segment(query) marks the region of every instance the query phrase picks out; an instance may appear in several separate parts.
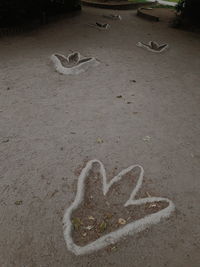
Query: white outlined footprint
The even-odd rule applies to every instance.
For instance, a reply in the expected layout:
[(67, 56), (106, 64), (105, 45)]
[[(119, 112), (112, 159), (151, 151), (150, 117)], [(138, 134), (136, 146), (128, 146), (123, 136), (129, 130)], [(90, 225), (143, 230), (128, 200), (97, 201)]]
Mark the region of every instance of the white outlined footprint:
[(65, 56), (61, 54), (53, 54), (51, 57), (51, 59), (54, 64), (56, 71), (60, 73), (61, 74), (68, 75), (72, 75), (79, 74), (86, 71), (90, 68), (92, 68), (98, 65), (99, 65), (99, 61), (96, 58), (92, 57), (81, 57), (80, 53), (76, 52), (76, 53), (69, 54), (68, 56)]
[(148, 42), (150, 43), (146, 44), (142, 42), (138, 42), (137, 45), (138, 47), (142, 47), (152, 52), (156, 53), (160, 53), (166, 50), (169, 46), (168, 44), (164, 44), (160, 45), (156, 42), (154, 41), (150, 41)]
[[(162, 218), (166, 218), (170, 216), (175, 207), (172, 201), (166, 198), (158, 197), (152, 197), (137, 199), (135, 199), (136, 195), (142, 186), (144, 173), (143, 167), (139, 165), (133, 165), (123, 170), (117, 175), (109, 182), (107, 182), (106, 172), (103, 164), (98, 160), (94, 159), (94, 160), (89, 161), (83, 169), (78, 179), (77, 191), (76, 196), (74, 201), (71, 205), (65, 212), (63, 220), (64, 228), (64, 236), (68, 249), (72, 252), (77, 255), (82, 255), (94, 252), (111, 244), (116, 243), (119, 239), (128, 235), (132, 235), (145, 229), (150, 225), (154, 224), (159, 223)], [(71, 233), (72, 233), (73, 227), (71, 220), (71, 216), (73, 211), (77, 209), (83, 200), (85, 192), (85, 182), (86, 178), (94, 163), (98, 163), (100, 166), (100, 172), (103, 181), (102, 186), (103, 194), (106, 195), (112, 185), (117, 182), (121, 180), (123, 176), (135, 168), (138, 167), (140, 170), (139, 178), (136, 185), (131, 194), (130, 197), (124, 205), (124, 207), (131, 205), (139, 205), (148, 203), (152, 203), (156, 201), (164, 201), (168, 203), (167, 207), (155, 213), (145, 216), (145, 217), (132, 222), (117, 230), (105, 235), (94, 241), (84, 246), (79, 246), (74, 243)]]

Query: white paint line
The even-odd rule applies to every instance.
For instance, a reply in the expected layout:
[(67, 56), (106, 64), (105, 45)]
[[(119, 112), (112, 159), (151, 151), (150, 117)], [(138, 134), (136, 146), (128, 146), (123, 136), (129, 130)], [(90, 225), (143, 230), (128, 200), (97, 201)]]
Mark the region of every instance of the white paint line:
[(60, 74), (69, 75), (76, 75), (86, 71), (90, 68), (92, 68), (98, 65), (99, 65), (99, 61), (95, 58), (94, 57), (88, 58), (82, 58), (86, 61), (83, 62), (81, 61), (79, 52), (75, 54), (77, 54), (78, 58), (77, 57), (77, 62), (74, 66), (68, 67), (63, 66), (62, 62), (61, 61), (58, 57), (62, 57), (66, 62), (70, 62), (70, 57), (72, 57), (75, 53), (72, 53), (66, 57), (66, 56), (59, 54), (53, 54), (51, 57), (51, 59), (54, 64), (56, 71), (60, 73)]
[[(82, 255), (86, 254), (91, 253), (107, 246), (115, 243), (120, 239), (128, 235), (132, 235), (145, 229), (149, 226), (153, 224), (159, 223), (162, 218), (166, 218), (170, 216), (175, 207), (172, 201), (166, 198), (155, 197), (151, 197), (139, 199), (135, 199), (136, 195), (142, 186), (144, 173), (143, 167), (139, 165), (133, 165), (123, 170), (117, 175), (109, 182), (107, 182), (106, 172), (103, 164), (98, 160), (95, 159), (88, 162), (85, 167), (82, 171), (78, 179), (77, 191), (76, 196), (74, 201), (71, 205), (65, 212), (63, 220), (64, 228), (64, 236), (68, 249), (72, 252), (77, 255)], [(90, 170), (91, 170), (94, 163), (98, 163), (100, 166), (100, 173), (102, 177), (102, 189), (105, 196), (112, 185), (117, 182), (121, 180), (123, 176), (135, 168), (139, 168), (140, 170), (139, 178), (136, 185), (131, 194), (130, 197), (124, 205), (126, 207), (132, 205), (139, 205), (148, 203), (152, 203), (156, 201), (164, 201), (168, 203), (167, 207), (155, 213), (145, 216), (145, 217), (128, 224), (121, 228), (115, 231), (105, 235), (94, 241), (85, 246), (77, 246), (74, 242), (72, 238), (72, 234), (73, 226), (71, 220), (71, 216), (73, 211), (77, 209), (82, 202), (84, 198), (85, 190), (85, 181)]]

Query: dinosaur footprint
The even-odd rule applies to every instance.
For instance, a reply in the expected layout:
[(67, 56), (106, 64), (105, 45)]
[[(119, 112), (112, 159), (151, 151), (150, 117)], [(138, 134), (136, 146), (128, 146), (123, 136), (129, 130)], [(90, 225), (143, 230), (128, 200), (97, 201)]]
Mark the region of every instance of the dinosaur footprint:
[(168, 48), (168, 44), (164, 44), (160, 45), (156, 42), (155, 41), (151, 41), (147, 44), (146, 44), (142, 42), (138, 42), (137, 45), (138, 47), (142, 47), (152, 52), (160, 53), (167, 49)]
[(99, 63), (99, 61), (93, 57), (81, 57), (80, 53), (76, 53), (78, 52), (70, 54), (67, 57), (63, 55), (59, 54), (53, 54), (51, 57), (51, 59), (54, 64), (56, 71), (60, 73), (61, 74), (69, 75), (72, 74), (79, 74), (85, 71), (98, 65)]
[[(143, 183), (144, 171), (140, 165), (133, 165), (123, 170), (111, 180), (108, 183), (105, 168), (101, 162), (97, 160), (91, 160), (86, 165), (79, 176), (76, 196), (74, 201), (71, 205), (65, 212), (63, 221), (64, 227), (64, 236), (68, 249), (77, 255), (81, 255), (93, 252), (116, 242), (121, 238), (141, 231), (145, 229), (150, 225), (158, 223), (163, 218), (169, 217), (171, 213), (174, 209), (174, 205), (172, 201), (166, 198), (156, 197), (146, 197), (137, 199), (136, 196), (141, 188)], [(117, 185), (121, 183), (127, 183), (125, 176), (132, 172), (135, 168), (139, 170), (139, 177), (134, 181), (132, 189), (130, 184), (127, 188), (130, 188), (130, 195), (121, 208), (116, 211), (116, 215), (120, 214), (120, 210), (128, 210), (129, 213), (132, 208), (136, 216), (133, 221), (132, 216), (125, 221), (119, 218), (120, 227), (115, 227), (109, 232), (104, 231), (101, 234), (96, 236), (94, 240), (89, 239), (87, 244), (81, 245), (74, 241), (75, 239), (73, 233), (74, 226), (73, 221), (74, 220), (73, 216), (77, 209), (82, 210), (83, 203), (87, 203), (89, 211), (96, 210), (97, 213), (100, 213), (106, 209), (106, 204), (109, 211), (105, 216), (111, 216), (114, 210), (112, 201), (108, 201), (111, 199)], [(96, 206), (96, 198), (98, 194), (94, 191), (93, 195), (89, 196), (87, 195), (88, 179), (87, 181), (88, 176), (95, 181), (97, 187), (101, 187), (102, 193), (102, 197), (104, 204), (99, 210)], [(105, 230), (108, 218), (103, 218), (105, 219), (100, 226), (100, 230)], [(99, 165), (99, 169), (96, 174), (92, 172), (93, 166), (95, 165)], [(149, 207), (155, 205), (160, 206), (159, 209), (145, 209), (146, 205)], [(85, 227), (91, 229), (96, 224)], [(137, 215), (137, 211), (139, 211), (139, 216)], [(92, 220), (96, 219), (90, 216)], [(78, 223), (81, 224), (80, 220)]]

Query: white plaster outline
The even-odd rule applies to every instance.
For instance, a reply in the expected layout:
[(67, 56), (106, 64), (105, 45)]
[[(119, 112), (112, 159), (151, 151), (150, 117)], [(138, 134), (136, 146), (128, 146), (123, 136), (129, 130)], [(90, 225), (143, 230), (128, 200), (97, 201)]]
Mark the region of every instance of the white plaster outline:
[[(144, 173), (143, 167), (139, 165), (133, 165), (123, 170), (117, 175), (108, 183), (104, 166), (101, 161), (96, 159), (89, 161), (83, 169), (78, 179), (77, 191), (76, 196), (74, 202), (70, 206), (65, 212), (63, 220), (64, 230), (64, 236), (68, 249), (76, 255), (82, 255), (94, 252), (111, 244), (116, 243), (119, 239), (128, 235), (132, 235), (145, 229), (149, 226), (153, 224), (159, 223), (161, 219), (169, 217), (172, 212), (175, 208), (174, 203), (170, 200), (166, 198), (158, 197), (152, 197), (137, 199), (135, 199), (136, 195), (140, 189), (142, 185)], [(85, 182), (88, 172), (91, 170), (94, 163), (98, 163), (100, 166), (100, 173), (102, 177), (103, 182), (102, 183), (103, 194), (106, 195), (112, 185), (117, 182), (121, 180), (124, 175), (132, 170), (137, 167), (140, 168), (140, 172), (139, 177), (137, 183), (130, 196), (130, 197), (124, 205), (126, 207), (130, 205), (138, 205), (155, 202), (156, 201), (166, 201), (169, 205), (165, 208), (155, 213), (145, 216), (145, 217), (128, 224), (121, 228), (117, 230), (105, 235), (94, 241), (85, 246), (79, 246), (75, 244), (72, 238), (71, 234), (73, 227), (71, 220), (72, 211), (76, 210), (83, 200), (85, 192)]]
[(97, 22), (95, 23), (91, 23), (87, 24), (87, 25), (95, 28), (99, 30), (107, 30), (112, 26), (110, 24), (106, 23), (101, 23)]
[[(71, 55), (72, 57), (75, 53), (70, 54), (67, 56), (61, 55), (63, 54), (56, 53), (51, 56), (51, 59), (54, 64), (56, 71), (61, 74), (68, 75), (76, 75), (86, 71), (90, 68), (99, 65), (99, 61), (96, 58), (92, 57), (91, 56), (90, 60), (80, 63), (79, 62), (81, 57), (80, 54), (81, 53), (76, 53), (78, 57), (78, 60), (77, 65), (72, 66), (74, 67), (64, 67), (61, 62), (57, 55), (62, 57), (68, 61), (69, 62)], [(81, 58), (83, 59), (88, 59), (86, 58)]]
[[(156, 53), (160, 53), (166, 50), (169, 46), (168, 44), (164, 44), (160, 45), (156, 42), (154, 41), (149, 41), (149, 43), (147, 44), (140, 42), (139, 41), (136, 45), (139, 47), (142, 47), (152, 52)], [(153, 43), (158, 47), (165, 46), (160, 50), (156, 50), (151, 48), (152, 44)]]
[(109, 15), (104, 14), (103, 17), (108, 19), (115, 20), (122, 20), (122, 19), (121, 15), (115, 14), (107, 14)]

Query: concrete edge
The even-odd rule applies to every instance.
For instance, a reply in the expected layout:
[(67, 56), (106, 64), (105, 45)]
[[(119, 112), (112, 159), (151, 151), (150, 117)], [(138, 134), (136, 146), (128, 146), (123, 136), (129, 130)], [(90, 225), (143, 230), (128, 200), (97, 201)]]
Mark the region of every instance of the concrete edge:
[(138, 8), (137, 12), (137, 16), (141, 17), (148, 20), (158, 22), (160, 20), (159, 17), (149, 14), (148, 14), (144, 12), (146, 10), (142, 8), (144, 7), (139, 7), (141, 8)]

